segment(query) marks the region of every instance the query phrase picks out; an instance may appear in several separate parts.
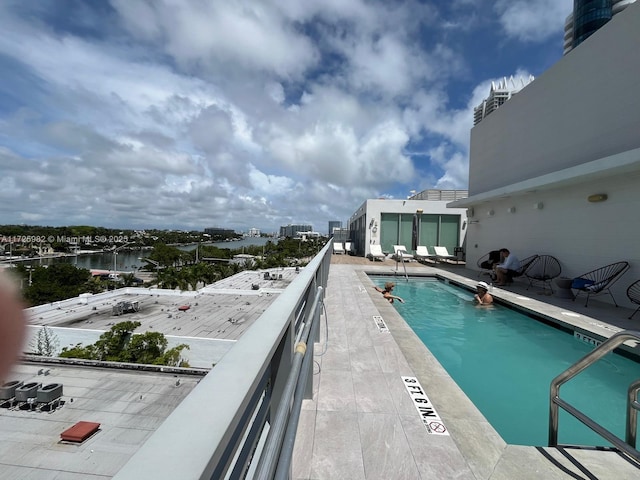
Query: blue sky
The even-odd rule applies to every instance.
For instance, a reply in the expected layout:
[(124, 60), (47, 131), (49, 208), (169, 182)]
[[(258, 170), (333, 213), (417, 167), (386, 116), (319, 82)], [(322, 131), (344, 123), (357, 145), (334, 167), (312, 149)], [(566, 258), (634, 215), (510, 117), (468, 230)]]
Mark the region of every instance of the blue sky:
[(5, 0), (0, 3), (0, 211), (0, 224), (78, 225), (86, 224), (110, 227), (203, 229), (212, 225), (244, 231), (254, 226), (268, 232), (290, 223), (308, 223), (325, 232), (329, 220), (345, 221), (368, 198), (406, 198), (411, 190), (467, 188), (469, 134), (473, 110), (489, 92), (490, 83), (503, 77), (540, 75), (561, 58), (563, 24), (572, 7), (572, 0), (442, 0), (436, 1), (290, 0), (254, 1), (192, 0)]

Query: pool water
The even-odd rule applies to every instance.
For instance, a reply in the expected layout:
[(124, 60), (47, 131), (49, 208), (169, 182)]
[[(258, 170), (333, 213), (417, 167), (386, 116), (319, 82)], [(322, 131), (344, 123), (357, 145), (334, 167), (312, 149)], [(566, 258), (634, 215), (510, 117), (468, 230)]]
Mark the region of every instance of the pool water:
[[(574, 338), (572, 334), (555, 328), (504, 306), (478, 307), (473, 304), (473, 292), (433, 279), (411, 279), (407, 282), (395, 279), (396, 287), (393, 293), (403, 298), (406, 303), (394, 302), (396, 309), (441, 364), (508, 444), (547, 446), (548, 440), (549, 389), (551, 380), (594, 348)], [(560, 396), (624, 440), (626, 411), (626, 395), (629, 385), (640, 376), (640, 364), (612, 352), (560, 388)], [(561, 409), (558, 442), (564, 444), (610, 446), (607, 442)], [(382, 286), (389, 278), (372, 277), (375, 285)]]

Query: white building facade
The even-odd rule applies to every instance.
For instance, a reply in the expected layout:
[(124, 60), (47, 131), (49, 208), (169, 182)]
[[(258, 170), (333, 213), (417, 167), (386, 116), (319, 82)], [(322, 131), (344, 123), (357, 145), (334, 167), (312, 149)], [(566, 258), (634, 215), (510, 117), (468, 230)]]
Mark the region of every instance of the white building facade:
[(624, 293), (628, 285), (640, 277), (640, 224), (637, 219), (640, 202), (640, 70), (640, 3), (636, 3), (605, 25), (594, 35), (563, 58), (499, 110), (471, 130), (469, 198), (451, 203), (451, 207), (468, 207), (469, 223), (467, 234), (467, 266), (473, 266), (479, 257), (496, 248), (507, 247), (520, 258), (535, 254), (548, 254), (558, 258), (562, 266), (562, 276), (573, 277), (620, 260), (628, 261), (632, 268), (614, 285), (614, 294), (619, 303), (627, 300)]
[(412, 254), (413, 219), (416, 214), (419, 218), (418, 244), (430, 247), (437, 245), (446, 247), (452, 255), (455, 249), (463, 246), (467, 227), (467, 208), (447, 208), (447, 204), (457, 198), (465, 198), (469, 192), (465, 190), (427, 190), (405, 200), (389, 199), (367, 199), (349, 218), (349, 234), (355, 253), (360, 256), (367, 256), (370, 252), (370, 245), (381, 245), (384, 252), (393, 253), (393, 245), (404, 245)]

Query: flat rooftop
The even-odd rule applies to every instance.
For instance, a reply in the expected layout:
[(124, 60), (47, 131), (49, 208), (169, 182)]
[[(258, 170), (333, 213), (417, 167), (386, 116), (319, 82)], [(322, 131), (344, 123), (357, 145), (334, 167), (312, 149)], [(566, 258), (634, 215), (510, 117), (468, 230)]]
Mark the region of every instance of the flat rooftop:
[[(296, 276), (296, 268), (244, 271), (196, 291), (185, 291), (148, 288), (124, 288), (102, 294), (93, 295), (28, 309), (30, 324), (96, 330), (109, 330), (112, 325), (124, 321), (137, 321), (142, 324), (136, 332), (152, 331), (178, 336), (237, 340), (255, 321)], [(137, 302), (138, 312), (114, 315), (112, 308), (122, 301)], [(270, 277), (265, 279), (265, 272)]]
[[(147, 372), (42, 363), (22, 363), (14, 366), (6, 381), (38, 382), (44, 384), (61, 383), (63, 387), (62, 405), (50, 411), (33, 411), (10, 407), (5, 402), (0, 409), (0, 474), (1, 479), (102, 480), (113, 477), (183, 399), (192, 391), (201, 377), (176, 373)], [(99, 431), (78, 445), (61, 441), (60, 434), (80, 421), (101, 423)]]
[[(34, 344), (33, 340), (40, 326), (49, 326), (59, 341), (61, 348), (95, 343), (103, 332), (108, 331), (114, 324), (125, 321), (136, 321), (141, 323), (134, 333), (159, 332), (166, 336), (169, 348), (186, 343), (190, 348), (181, 352), (191, 367), (210, 368), (222, 358), (242, 335), (260, 316), (297, 275), (299, 271), (293, 267), (254, 271), (244, 271), (195, 291), (185, 291), (150, 288), (127, 287), (95, 295), (86, 295), (63, 301), (31, 308), (27, 310), (30, 320), (28, 344)], [(114, 310), (123, 302), (135, 305), (135, 311), (115, 315)]]

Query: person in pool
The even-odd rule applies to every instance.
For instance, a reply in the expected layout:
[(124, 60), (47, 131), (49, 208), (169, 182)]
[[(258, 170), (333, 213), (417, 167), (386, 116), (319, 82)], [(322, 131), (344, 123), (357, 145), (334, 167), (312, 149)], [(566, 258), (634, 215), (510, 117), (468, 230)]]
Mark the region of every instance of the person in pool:
[(488, 293), (489, 287), (486, 282), (479, 282), (476, 286), (477, 292), (474, 296), (474, 301), (480, 306), (484, 306), (493, 304), (493, 297)]
[(392, 291), (395, 286), (394, 282), (386, 282), (384, 290), (376, 286), (374, 287), (376, 291), (382, 293), (383, 297), (387, 299), (390, 303), (394, 303), (394, 300), (397, 300), (404, 304), (404, 300), (401, 297), (393, 295)]

